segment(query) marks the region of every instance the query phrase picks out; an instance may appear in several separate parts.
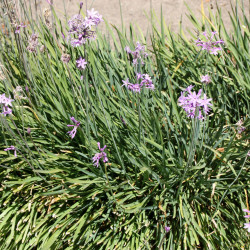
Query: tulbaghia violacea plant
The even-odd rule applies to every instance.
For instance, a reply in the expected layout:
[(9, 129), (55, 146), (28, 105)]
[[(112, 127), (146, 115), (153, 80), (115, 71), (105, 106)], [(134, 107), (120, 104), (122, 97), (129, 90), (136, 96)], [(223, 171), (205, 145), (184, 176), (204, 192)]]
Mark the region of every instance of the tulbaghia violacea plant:
[(129, 54), (131, 54), (133, 58), (133, 64), (136, 65), (139, 63), (139, 59), (142, 65), (143, 64), (144, 64), (143, 58), (146, 58), (148, 55), (149, 54), (145, 52), (145, 46), (143, 46), (138, 42), (135, 44), (137, 45), (134, 51), (133, 51), (127, 46), (125, 47), (125, 51)]
[(219, 53), (217, 52), (223, 49), (220, 46), (219, 48), (219, 44), (224, 44), (224, 41), (222, 40), (215, 40), (214, 37), (217, 32), (212, 32), (210, 37), (206, 32), (203, 32), (203, 35), (205, 39), (205, 41), (204, 41), (199, 38), (196, 42), (196, 46), (201, 46), (203, 51), (204, 50), (205, 50), (211, 54), (216, 55)]
[(5, 116), (8, 114), (12, 114), (12, 109), (10, 108), (12, 105), (12, 103), (10, 102), (15, 101), (9, 97), (8, 99), (5, 95), (5, 93), (1, 95), (0, 96), (0, 104), (2, 109), (2, 113), (1, 112), (0, 114), (2, 114)]
[(202, 94), (202, 89), (200, 89), (197, 94), (195, 91), (191, 91), (193, 87), (191, 84), (190, 86), (186, 88), (182, 93), (181, 91), (181, 95), (178, 100), (178, 104), (186, 111), (188, 117), (193, 118), (204, 119), (203, 113), (208, 114), (209, 110), (211, 109), (208, 107), (213, 105), (210, 103), (212, 99), (211, 98), (207, 98), (206, 94)]
[(84, 19), (83, 16), (79, 14), (74, 15), (68, 22), (69, 28), (68, 35), (68, 39), (73, 47), (81, 46), (81, 45), (85, 44), (87, 40), (90, 40), (95, 39), (95, 33), (96, 33), (94, 29), (95, 28), (103, 21), (102, 16), (96, 11), (92, 8), (91, 10), (87, 10), (87, 15)]
[(139, 83), (133, 84), (129, 82), (129, 79), (121, 81), (123, 82), (122, 88), (124, 86), (125, 86), (130, 90), (134, 92), (140, 92), (143, 87), (149, 89), (154, 90), (155, 88), (154, 83), (153, 85), (151, 77), (147, 74), (143, 74), (137, 73), (137, 80), (141, 82)]
[(106, 146), (105, 144), (103, 148), (100, 147), (100, 142), (97, 143), (97, 144), (100, 151), (100, 153), (96, 153), (94, 157), (93, 156), (92, 160), (94, 164), (94, 166), (98, 167), (99, 166), (99, 162), (102, 158), (104, 163), (108, 162), (107, 154), (104, 151), (106, 147)]
[(72, 120), (75, 125), (66, 125), (69, 127), (73, 127), (73, 130), (66, 133), (70, 133), (69, 134), (72, 140), (75, 136), (77, 131), (77, 129), (80, 125), (80, 122), (78, 121), (73, 117), (69, 118)]

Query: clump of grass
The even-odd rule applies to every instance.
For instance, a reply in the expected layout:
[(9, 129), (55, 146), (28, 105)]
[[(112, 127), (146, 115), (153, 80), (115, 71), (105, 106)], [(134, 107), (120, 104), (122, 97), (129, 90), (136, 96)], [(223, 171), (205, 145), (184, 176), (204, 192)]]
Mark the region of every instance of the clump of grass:
[[(224, 26), (220, 11), (199, 23), (191, 13), (190, 18), (199, 33), (217, 31), (217, 36), (226, 43), (217, 56), (202, 51), (195, 45), (196, 35), (191, 33), (193, 39), (187, 40), (183, 35), (170, 33), (161, 16), (159, 31), (153, 19), (151, 44), (146, 50), (149, 54), (144, 63), (132, 64), (132, 57), (123, 49), (127, 46), (134, 51), (136, 41), (145, 39), (132, 31), (129, 35), (116, 29), (117, 38), (113, 30), (105, 23), (111, 39), (99, 32), (95, 41), (88, 42), (83, 46), (73, 48), (61, 34), (67, 34), (53, 10), (55, 23), (50, 27), (40, 18), (36, 23), (29, 16), (24, 3), (20, 0), (26, 18), (31, 23), (18, 34), (13, 34), (15, 30), (7, 15), (3, 20), (8, 31), (0, 34), (1, 44), (0, 60), (6, 79), (0, 79), (0, 93), (12, 98), (18, 85), (22, 88), (21, 95), (12, 102), (12, 115), (0, 116), (1, 123), (0, 178), (1, 182), (0, 211), (0, 245), (5, 249), (73, 249), (78, 247), (82, 249), (145, 249), (159, 248), (168, 249), (216, 249), (240, 248), (247, 244), (248, 236), (247, 231), (243, 229), (244, 219), (243, 209), (248, 207), (249, 169), (247, 165), (247, 153), (249, 149), (249, 76), (249, 22), (244, 11), (239, 18), (239, 8), (232, 9), (231, 18), (233, 29), (230, 34)], [(203, 120), (189, 118), (178, 102), (179, 96), (190, 84), (194, 85), (194, 90), (203, 89), (212, 100), (212, 109)], [(148, 74), (156, 90), (144, 88), (135, 93), (124, 86), (122, 81), (128, 78), (134, 84), (138, 83), (136, 73)], [(30, 53), (27, 48), (31, 34), (36, 34), (35, 51)], [(76, 61), (81, 57), (88, 61), (85, 69), (77, 68)], [(201, 83), (201, 75), (209, 74), (212, 82), (207, 85)], [(70, 129), (66, 125), (73, 125), (77, 132), (72, 139), (67, 133)], [(236, 123), (241, 119), (244, 130), (239, 135)], [(3, 151), (11, 145), (15, 146), (17, 158), (11, 150)], [(92, 160), (94, 156), (100, 160), (98, 167), (94, 166)], [(63, 54), (68, 54), (67, 61), (60, 60)]]

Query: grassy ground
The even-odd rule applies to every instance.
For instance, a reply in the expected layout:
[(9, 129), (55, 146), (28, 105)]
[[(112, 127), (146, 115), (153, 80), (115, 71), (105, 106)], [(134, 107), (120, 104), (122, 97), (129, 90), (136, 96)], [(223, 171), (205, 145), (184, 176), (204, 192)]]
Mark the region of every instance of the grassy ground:
[[(248, 231), (242, 227), (248, 222), (242, 209), (249, 209), (249, 163), (247, 156), (249, 149), (249, 22), (244, 11), (237, 7), (231, 11), (232, 30), (225, 29), (219, 10), (197, 21), (191, 12), (190, 17), (196, 31), (188, 41), (183, 32), (176, 34), (171, 33), (161, 17), (159, 21), (154, 16), (152, 23), (151, 45), (145, 49), (149, 56), (136, 66), (132, 65), (132, 56), (123, 49), (127, 46), (134, 51), (137, 40), (144, 44), (150, 44), (131, 25), (129, 34), (105, 24), (110, 34), (97, 33), (96, 40), (87, 42), (84, 46), (72, 47), (67, 40), (67, 30), (63, 30), (61, 22), (54, 15), (54, 23), (50, 24), (44, 19), (31, 20), (25, 7), (20, 23), (25, 22), (27, 26), (20, 28), (20, 33), (16, 33), (10, 6), (4, 1), (2, 10), (9, 15), (3, 15), (4, 27), (0, 35), (0, 58), (1, 68), (0, 93), (12, 98), (12, 114), (0, 116), (2, 129), (0, 133), (0, 178), (1, 182), (0, 209), (0, 245), (1, 249), (177, 249), (247, 249)], [(202, 90), (212, 101), (211, 109), (204, 119), (190, 118), (178, 103), (181, 92), (192, 84), (194, 91)], [(204, 32), (217, 31), (216, 40), (222, 39), (225, 43), (216, 56), (196, 46), (195, 40)], [(156, 89), (152, 90), (145, 87), (139, 92), (133, 92), (122, 84), (128, 78), (133, 84), (138, 81), (136, 77), (137, 72), (149, 75)], [(92, 159), (99, 151), (97, 142), (108, 147), (104, 150), (109, 161), (100, 160), (99, 167), (94, 166)], [(33, 53), (27, 50), (31, 33), (38, 35), (37, 45)], [(81, 57), (85, 58), (87, 64), (84, 70), (77, 68), (76, 60)], [(201, 83), (201, 75), (210, 75), (212, 81), (208, 84)], [(73, 140), (67, 132), (73, 129), (69, 124), (74, 125), (77, 132)], [(69, 63), (61, 62), (62, 53), (70, 55)], [(22, 86), (22, 91), (16, 92), (16, 86)], [(76, 127), (71, 117), (80, 122)], [(8, 150), (12, 145), (16, 151)], [(170, 227), (170, 232), (166, 231), (165, 226)], [(244, 17), (239, 19), (239, 13)]]

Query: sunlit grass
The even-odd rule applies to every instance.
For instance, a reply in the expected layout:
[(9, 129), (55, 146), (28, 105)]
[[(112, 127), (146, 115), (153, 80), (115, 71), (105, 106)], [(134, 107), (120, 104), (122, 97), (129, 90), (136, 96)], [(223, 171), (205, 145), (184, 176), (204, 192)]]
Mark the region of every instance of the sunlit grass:
[[(166, 26), (162, 16), (158, 24), (152, 20), (153, 33), (146, 49), (149, 55), (144, 64), (137, 67), (137, 72), (150, 74), (156, 90), (143, 89), (139, 95), (122, 86), (122, 80), (129, 78), (131, 82), (136, 82), (136, 71), (124, 49), (126, 45), (134, 49), (138, 38), (131, 25), (130, 35), (112, 28), (106, 23), (109, 36), (99, 32), (95, 41), (88, 42), (85, 47), (72, 48), (63, 37), (66, 33), (57, 17), (50, 30), (42, 20), (38, 22), (32, 22), (16, 35), (7, 15), (3, 16), (4, 28), (0, 35), (0, 65), (5, 78), (0, 78), (0, 94), (14, 97), (13, 91), (18, 86), (22, 86), (24, 99), (18, 97), (13, 103), (13, 115), (1, 116), (0, 178), (1, 182), (0, 211), (0, 249), (96, 249), (156, 249), (160, 247), (164, 249), (239, 249), (246, 246), (249, 236), (243, 225), (245, 221), (242, 209), (248, 208), (249, 170), (247, 155), (249, 148), (249, 22), (245, 13), (239, 8), (231, 11), (233, 30), (229, 31), (224, 26), (219, 10), (208, 19), (204, 17), (203, 23), (190, 16), (198, 33), (217, 31), (216, 38), (224, 40), (225, 44), (217, 56), (208, 54), (195, 45), (197, 33), (190, 34), (194, 37), (190, 41), (181, 35), (173, 34)], [(182, 90), (193, 84), (195, 92), (202, 88), (213, 101), (212, 109), (204, 121), (191, 120), (177, 103)], [(101, 161), (98, 168), (93, 165), (92, 159), (98, 151), (97, 142), (106, 145), (107, 163)], [(36, 53), (27, 52), (28, 38), (34, 31), (39, 37), (39, 46)], [(72, 129), (66, 126), (72, 123), (71, 116), (81, 123), (73, 140), (67, 133)], [(76, 60), (83, 56), (88, 62), (85, 70), (81, 71), (76, 66)], [(201, 75), (210, 74), (212, 82), (207, 85), (201, 83)], [(62, 53), (70, 54), (71, 60), (67, 65), (61, 61)], [(237, 134), (237, 123), (241, 118), (245, 129), (241, 134)], [(10, 151), (3, 150), (13, 144), (17, 150), (17, 157)], [(166, 233), (165, 226), (171, 226), (170, 232)], [(28, 19), (28, 11), (22, 18)], [(44, 52), (39, 50), (44, 44)]]

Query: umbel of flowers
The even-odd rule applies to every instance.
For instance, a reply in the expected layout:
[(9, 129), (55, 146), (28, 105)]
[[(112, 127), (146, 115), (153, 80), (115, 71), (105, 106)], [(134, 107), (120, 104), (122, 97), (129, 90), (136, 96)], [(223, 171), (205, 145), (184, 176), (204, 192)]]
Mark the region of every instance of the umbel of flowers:
[(202, 50), (205, 50), (211, 54), (217, 55), (219, 53), (217, 52), (223, 49), (220, 46), (219, 48), (219, 44), (224, 44), (224, 41), (222, 40), (215, 40), (214, 37), (217, 32), (212, 32), (210, 37), (206, 32), (203, 32), (203, 35), (205, 39), (205, 41), (201, 40), (200, 38), (196, 41), (196, 45), (202, 47)]
[(125, 51), (129, 54), (131, 54), (133, 58), (133, 64), (135, 65), (139, 64), (138, 63), (140, 59), (141, 64), (144, 64), (143, 58), (144, 58), (148, 57), (148, 53), (145, 52), (145, 46), (143, 46), (138, 42), (135, 44), (137, 45), (134, 51), (133, 51), (127, 46), (125, 47)]
[(69, 28), (68, 35), (68, 39), (73, 47), (81, 46), (81, 45), (85, 44), (87, 40), (95, 39), (95, 30), (92, 28), (96, 28), (103, 20), (101, 15), (96, 11), (92, 8), (91, 10), (87, 10), (87, 16), (84, 18), (82, 15), (78, 14), (74, 15), (68, 22)]
[(208, 114), (209, 110), (211, 109), (208, 107), (213, 105), (210, 103), (212, 99), (211, 98), (207, 98), (206, 94), (202, 94), (202, 89), (200, 89), (197, 94), (195, 91), (191, 91), (193, 87), (194, 86), (190, 85), (182, 92), (181, 91), (181, 95), (178, 100), (178, 104), (186, 111), (188, 117), (193, 118), (203, 119), (203, 113)]
[(80, 126), (80, 122), (78, 121), (73, 117), (69, 118), (73, 121), (74, 125), (68, 124), (70, 125), (66, 125), (69, 127), (73, 127), (73, 130), (67, 132), (70, 136), (72, 140), (75, 136), (77, 131), (77, 128)]
[(100, 151), (100, 153), (96, 153), (94, 157), (92, 158), (93, 164), (94, 166), (98, 167), (99, 165), (99, 161), (102, 159), (104, 163), (108, 162), (107, 154), (104, 151), (106, 147), (106, 146), (105, 144), (103, 148), (100, 147), (100, 142), (97, 143), (97, 144)]
[(5, 95), (5, 93), (1, 95), (0, 96), (0, 106), (2, 110), (2, 112), (0, 114), (4, 115), (5, 117), (8, 114), (12, 114), (12, 109), (10, 108), (12, 105), (12, 103), (10, 102), (15, 101), (9, 97), (8, 99)]
[(121, 86), (125, 86), (130, 90), (134, 92), (140, 92), (143, 87), (147, 88), (148, 89), (154, 90), (155, 87), (150, 76), (147, 74), (145, 74), (137, 73), (137, 80), (141, 82), (139, 83), (133, 84), (129, 82), (129, 80), (128, 78), (125, 82), (123, 79), (123, 85)]

